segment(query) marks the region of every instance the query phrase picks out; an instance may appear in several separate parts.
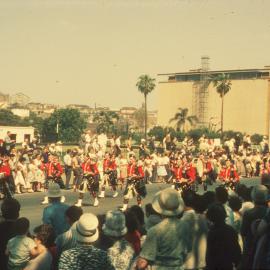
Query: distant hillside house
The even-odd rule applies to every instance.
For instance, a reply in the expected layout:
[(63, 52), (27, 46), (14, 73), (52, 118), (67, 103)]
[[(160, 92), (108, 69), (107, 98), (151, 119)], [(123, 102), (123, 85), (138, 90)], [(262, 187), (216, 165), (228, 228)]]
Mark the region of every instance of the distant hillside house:
[(15, 94), (11, 96), (10, 95), (9, 102), (11, 104), (18, 104), (24, 106), (30, 102), (30, 98), (26, 95), (22, 93), (17, 93)]
[(18, 108), (15, 108), (11, 109), (11, 110), (13, 114), (23, 118), (25, 117), (29, 117), (30, 113), (31, 112), (27, 109)]

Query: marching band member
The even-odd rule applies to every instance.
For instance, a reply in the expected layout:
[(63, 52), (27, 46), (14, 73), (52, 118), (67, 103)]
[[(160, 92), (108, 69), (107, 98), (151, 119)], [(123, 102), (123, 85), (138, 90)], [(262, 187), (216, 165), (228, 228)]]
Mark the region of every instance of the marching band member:
[(5, 161), (3, 157), (0, 157), (0, 194), (1, 198), (3, 198), (11, 196), (10, 185), (9, 180), (10, 174), (11, 176), (11, 171), (9, 166), (7, 162)]
[(85, 161), (82, 165), (83, 173), (83, 178), (82, 182), (79, 187), (79, 197), (78, 202), (74, 205), (80, 207), (82, 206), (82, 202), (84, 195), (84, 193), (88, 190), (91, 195), (92, 195), (94, 199), (94, 203), (93, 206), (96, 206), (95, 207), (99, 205), (99, 201), (98, 200), (97, 195), (99, 188), (99, 183), (100, 175), (99, 173), (95, 155), (90, 155), (90, 157), (85, 157)]
[(114, 155), (109, 155), (109, 153), (106, 153), (105, 156), (103, 163), (103, 177), (101, 185), (102, 185), (100, 195), (97, 197), (102, 198), (106, 197), (105, 196), (105, 190), (106, 184), (109, 184), (112, 188), (114, 192), (114, 193), (112, 197), (114, 198), (118, 196), (118, 193), (116, 189), (117, 185), (117, 168)]
[[(52, 154), (49, 158), (49, 162), (47, 165), (47, 178), (45, 186), (46, 190), (50, 182), (54, 182), (57, 183), (60, 187), (60, 188), (64, 189), (64, 187), (65, 187), (61, 176), (63, 173), (63, 169), (59, 162), (58, 157), (56, 156), (52, 156)], [(41, 204), (47, 204), (49, 203), (48, 196), (45, 196), (43, 202), (42, 200)], [(61, 202), (63, 202), (65, 201), (65, 197), (63, 196), (61, 196)]]
[(235, 185), (239, 182), (239, 176), (235, 167), (233, 163), (229, 160), (227, 160), (225, 164), (222, 168), (219, 175), (219, 179), (224, 182), (224, 184), (233, 189), (234, 189)]
[(131, 156), (129, 162), (127, 172), (128, 176), (127, 180), (126, 189), (124, 193), (123, 207), (121, 209), (122, 211), (126, 211), (128, 206), (129, 199), (130, 199), (135, 195), (136, 195), (137, 203), (140, 207), (142, 204), (142, 200), (146, 195), (147, 194), (144, 182), (144, 174), (143, 163), (139, 161), (136, 165), (136, 160), (134, 156)]

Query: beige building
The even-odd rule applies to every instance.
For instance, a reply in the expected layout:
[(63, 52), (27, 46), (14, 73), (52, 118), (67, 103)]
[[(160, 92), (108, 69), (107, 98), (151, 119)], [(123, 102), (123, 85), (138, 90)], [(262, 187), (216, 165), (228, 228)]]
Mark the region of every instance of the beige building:
[(178, 108), (188, 108), (190, 115), (196, 115), (200, 120), (200, 126), (214, 126), (216, 130), (220, 129), (221, 99), (212, 83), (207, 87), (203, 86), (204, 79), (206, 76), (214, 76), (222, 73), (228, 74), (232, 84), (231, 89), (225, 96), (224, 103), (224, 130), (232, 130), (244, 132), (251, 134), (257, 133), (262, 134), (269, 134), (270, 100), (270, 66), (263, 69), (222, 70), (202, 72), (202, 69), (183, 73), (158, 74), (160, 80), (158, 86), (158, 124), (164, 126), (169, 126), (169, 121), (176, 113)]

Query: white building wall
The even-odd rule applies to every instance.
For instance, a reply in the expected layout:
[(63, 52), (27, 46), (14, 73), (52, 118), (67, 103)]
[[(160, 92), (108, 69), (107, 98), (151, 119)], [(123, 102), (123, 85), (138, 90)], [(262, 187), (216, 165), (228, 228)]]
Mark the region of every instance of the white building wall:
[(8, 131), (12, 132), (10, 133), (16, 135), (16, 143), (22, 143), (24, 140), (26, 138), (24, 137), (29, 135), (30, 136), (30, 140), (31, 142), (34, 137), (34, 127), (23, 127), (5, 126), (0, 126), (0, 139), (4, 139), (6, 136)]

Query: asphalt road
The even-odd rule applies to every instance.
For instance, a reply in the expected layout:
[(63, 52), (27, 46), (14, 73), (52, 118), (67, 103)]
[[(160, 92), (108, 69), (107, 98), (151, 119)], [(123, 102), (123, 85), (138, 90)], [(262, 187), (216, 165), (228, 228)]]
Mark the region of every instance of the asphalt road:
[[(34, 193), (16, 194), (15, 197), (21, 204), (21, 208), (20, 217), (27, 217), (30, 221), (32, 229), (42, 223), (42, 216), (43, 210), (46, 206), (40, 204), (46, 194), (43, 192), (39, 193)], [(100, 199), (100, 203), (98, 207), (93, 207), (92, 205), (93, 201), (89, 194), (85, 194), (83, 209), (84, 213), (90, 212), (96, 214), (104, 214), (109, 210), (116, 209), (122, 206), (123, 197), (122, 196), (123, 191), (119, 190), (119, 196), (116, 198), (112, 198), (113, 192), (109, 189), (107, 189), (106, 194), (106, 198)], [(154, 195), (158, 191), (171, 186), (172, 185), (160, 183), (155, 183), (147, 186), (147, 197), (143, 200), (143, 204), (151, 202)], [(63, 194), (66, 198), (66, 203), (70, 205), (76, 203), (79, 194), (70, 190), (62, 190)], [(249, 179), (242, 179), (241, 182), (249, 186), (259, 184), (259, 178), (251, 178)], [(209, 186), (208, 190), (213, 190), (221, 183), (216, 183), (212, 186)], [(130, 205), (136, 204), (136, 200), (134, 197), (129, 204)], [(199, 188), (199, 193), (203, 193), (202, 187)]]

